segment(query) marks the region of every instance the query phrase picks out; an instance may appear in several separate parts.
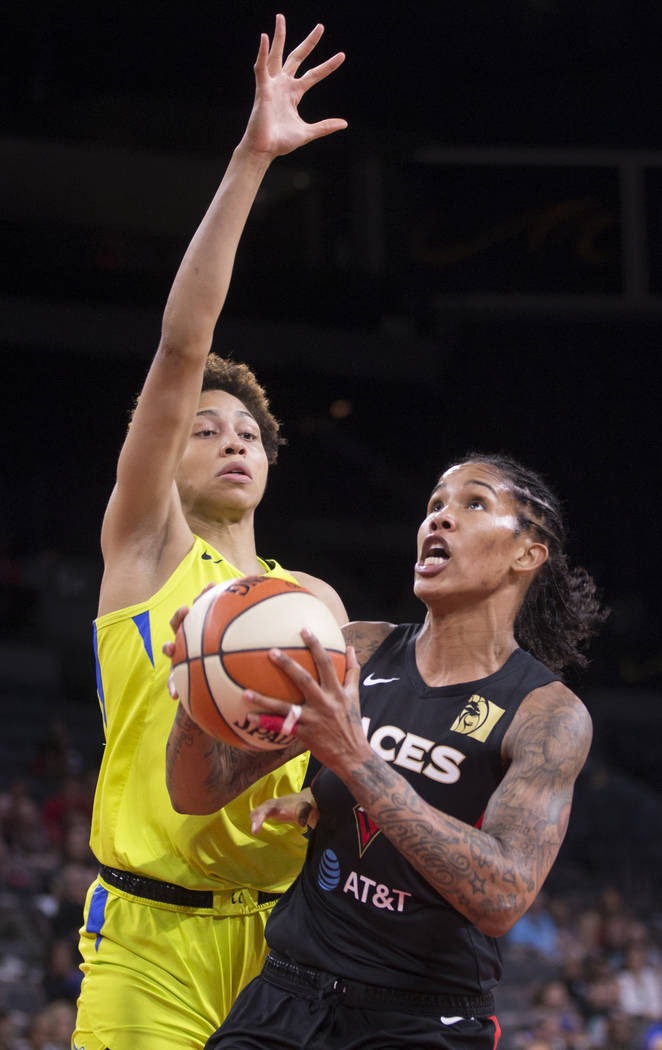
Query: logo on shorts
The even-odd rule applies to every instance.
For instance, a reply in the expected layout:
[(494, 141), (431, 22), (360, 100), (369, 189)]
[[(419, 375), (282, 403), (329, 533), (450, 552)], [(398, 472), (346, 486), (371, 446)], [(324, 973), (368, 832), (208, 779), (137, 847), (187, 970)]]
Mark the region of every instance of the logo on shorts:
[(340, 865), (337, 856), (334, 851), (328, 849), (323, 852), (318, 871), (318, 884), (320, 888), (325, 891), (330, 891), (336, 889), (340, 881)]
[(462, 711), (450, 727), (451, 731), (466, 735), (482, 742), (486, 741), (494, 727), (504, 713), (504, 709), (477, 694), (473, 694), (466, 703)]

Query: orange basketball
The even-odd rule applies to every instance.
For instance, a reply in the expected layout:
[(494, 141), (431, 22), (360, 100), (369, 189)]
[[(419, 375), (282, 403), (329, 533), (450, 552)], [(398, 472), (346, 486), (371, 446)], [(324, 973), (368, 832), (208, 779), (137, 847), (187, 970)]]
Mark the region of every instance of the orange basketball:
[(300, 634), (304, 627), (311, 630), (330, 654), (340, 680), (345, 681), (345, 644), (341, 630), (329, 608), (312, 593), (295, 583), (269, 576), (248, 576), (212, 587), (194, 603), (177, 631), (170, 681), (191, 718), (209, 735), (233, 746), (244, 749), (281, 749), (293, 739), (277, 730), (248, 725), (242, 691), (246, 689), (293, 703), (304, 703), (303, 697), (292, 681), (267, 656), (271, 648), (278, 647), (318, 679), (314, 661)]

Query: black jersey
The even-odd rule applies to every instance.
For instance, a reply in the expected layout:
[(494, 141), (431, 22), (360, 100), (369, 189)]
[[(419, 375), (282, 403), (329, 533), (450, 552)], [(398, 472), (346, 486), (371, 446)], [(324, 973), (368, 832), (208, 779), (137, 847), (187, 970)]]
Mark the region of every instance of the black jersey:
[[(497, 983), (501, 973), (500, 954), (495, 940), (484, 935), (430, 886), (379, 830), (336, 775), (323, 766), (312, 786), (320, 812), (320, 821), (311, 838), (304, 867), (298, 879), (278, 903), (267, 923), (266, 938), (270, 947), (299, 963), (372, 984), (452, 995), (483, 995)], [(421, 625), (411, 624), (396, 627), (366, 664), (361, 675), (360, 697), (364, 729), (374, 751), (405, 777), (420, 796), (432, 806), (471, 825), (479, 826), (489, 799), (505, 773), (501, 757), (501, 742), (522, 700), (534, 689), (557, 679), (555, 675), (526, 652), (517, 649), (498, 672), (474, 682), (441, 687), (428, 687), (417, 672), (414, 643)]]

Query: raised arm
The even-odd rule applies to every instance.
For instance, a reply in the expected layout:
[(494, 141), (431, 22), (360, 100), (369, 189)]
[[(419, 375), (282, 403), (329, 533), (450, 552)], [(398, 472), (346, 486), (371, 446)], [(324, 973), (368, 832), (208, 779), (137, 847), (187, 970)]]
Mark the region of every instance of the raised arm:
[[(282, 653), (274, 659), (302, 690), (306, 698), (297, 727), (297, 740), (306, 745), (316, 758), (336, 773), (372, 820), (404, 856), (445, 899), (487, 935), (498, 936), (506, 932), (528, 908), (544, 882), (566, 833), (575, 780), (585, 761), (591, 741), (591, 720), (582, 702), (558, 682), (533, 691), (522, 704), (504, 740), (504, 759), (510, 763), (505, 777), (490, 800), (480, 830), (430, 807), (393, 767), (373, 752), (362, 730), (358, 698), (359, 663), (351, 659), (344, 689), (339, 685), (330, 660), (315, 639), (308, 638), (321, 678), (321, 686)], [(288, 706), (255, 695), (251, 704), (255, 711), (284, 714)]]
[(272, 159), (346, 126), (344, 119), (329, 119), (309, 124), (300, 119), (297, 107), (304, 94), (343, 63), (342, 52), (297, 77), (296, 73), (319, 41), (324, 29), (320, 24), (284, 59), (285, 19), (278, 14), (271, 47), (267, 35), (262, 33), (255, 67), (255, 99), (245, 133), (235, 149), (223, 179), (181, 262), (165, 307), (160, 344), (150, 368), (119, 458), (116, 485), (104, 520), (102, 543), (107, 566), (128, 551), (161, 550), (154, 540), (167, 534), (170, 543), (179, 541), (185, 551), (190, 543), (190, 534), (172, 483), (184, 450), (199, 397), (202, 375), (217, 321), (226, 297), (239, 241), (259, 187)]

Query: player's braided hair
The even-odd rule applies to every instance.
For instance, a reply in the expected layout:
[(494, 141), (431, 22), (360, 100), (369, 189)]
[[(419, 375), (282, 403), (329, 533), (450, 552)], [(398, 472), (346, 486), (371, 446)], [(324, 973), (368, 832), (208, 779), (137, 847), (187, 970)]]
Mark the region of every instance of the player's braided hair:
[(254, 417), (260, 429), (261, 437), (269, 464), (274, 464), (277, 458), (279, 446), (285, 443), (285, 439), (280, 436), (280, 424), (270, 410), (269, 403), (265, 390), (247, 365), (223, 358), (213, 352), (208, 355), (203, 376), (201, 391), (217, 389), (223, 390), (240, 399)]
[(559, 674), (566, 668), (587, 666), (588, 661), (583, 649), (610, 612), (602, 607), (594, 580), (584, 568), (569, 566), (565, 550), (566, 532), (560, 502), (541, 476), (505, 454), (468, 453), (458, 463), (478, 462), (495, 468), (506, 480), (519, 507), (518, 526), (520, 531), (535, 530), (549, 549), (549, 557), (533, 579), (516, 619), (515, 631), (519, 644), (552, 670)]

